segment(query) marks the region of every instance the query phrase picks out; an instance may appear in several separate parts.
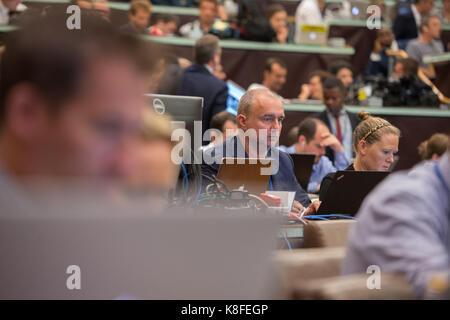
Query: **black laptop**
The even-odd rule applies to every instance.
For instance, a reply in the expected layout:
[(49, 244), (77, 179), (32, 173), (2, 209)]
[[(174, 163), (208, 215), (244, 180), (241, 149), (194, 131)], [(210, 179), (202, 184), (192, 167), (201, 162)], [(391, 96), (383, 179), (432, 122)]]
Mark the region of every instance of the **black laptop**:
[(364, 199), (375, 186), (383, 180), (390, 172), (376, 171), (337, 171), (322, 202), (317, 213), (318, 215), (327, 214), (339, 214), (355, 216), (359, 209)]
[(312, 172), (312, 167), (314, 163), (315, 154), (303, 153), (298, 154), (289, 154), (293, 160), (294, 166), (294, 172), (298, 182), (305, 191), (307, 191), (308, 186)]

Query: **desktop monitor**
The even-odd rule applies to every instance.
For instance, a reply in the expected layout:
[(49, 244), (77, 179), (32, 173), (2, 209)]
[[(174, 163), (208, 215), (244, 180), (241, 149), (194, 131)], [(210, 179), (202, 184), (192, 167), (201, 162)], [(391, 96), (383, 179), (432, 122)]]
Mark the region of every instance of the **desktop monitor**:
[(238, 104), (243, 95), (245, 94), (246, 90), (244, 89), (236, 83), (230, 80), (227, 81), (228, 92), (227, 107), (226, 111), (235, 115), (237, 115), (237, 110)]

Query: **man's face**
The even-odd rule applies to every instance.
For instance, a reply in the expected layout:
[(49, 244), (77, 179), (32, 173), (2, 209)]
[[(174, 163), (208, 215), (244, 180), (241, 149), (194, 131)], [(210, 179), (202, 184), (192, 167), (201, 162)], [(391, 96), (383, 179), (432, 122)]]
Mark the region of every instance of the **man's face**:
[(311, 96), (312, 99), (322, 100), (323, 97), (322, 92), (322, 85), (321, 80), (319, 76), (315, 76), (310, 79), (309, 84), (310, 84)]
[(339, 87), (335, 87), (335, 88), (328, 89), (324, 89), (323, 91), (324, 99), (324, 103), (329, 111), (334, 114), (336, 115), (342, 108), (344, 99), (344, 94)]
[(314, 163), (318, 163), (319, 162), (321, 157), (326, 154), (326, 149), (324, 146), (320, 146), (323, 139), (322, 137), (326, 134), (330, 134), (329, 129), (325, 126), (321, 124), (318, 124), (316, 129), (316, 133), (313, 139), (308, 142), (307, 142), (305, 137), (302, 139), (300, 147), (301, 151), (305, 153), (311, 153), (316, 155), (314, 162)]
[(122, 176), (129, 142), (135, 138), (140, 127), (144, 103), (142, 95), (144, 91), (145, 83), (129, 61), (119, 58), (103, 58), (103, 60), (98, 60), (90, 65), (82, 82), (83, 86), (79, 94), (62, 105), (59, 113), (55, 115), (49, 115), (49, 121), (47, 127), (42, 135), (46, 147), (41, 150), (41, 156), (47, 156), (54, 173), (64, 175), (104, 177), (118, 178)]
[(137, 9), (136, 13), (133, 15), (131, 14), (129, 15), (131, 24), (137, 29), (143, 31), (148, 25), (150, 17), (150, 13), (145, 10), (141, 9)]
[(265, 83), (267, 83), (267, 87), (271, 90), (275, 92), (279, 92), (282, 88), (286, 81), (287, 74), (287, 70), (278, 64), (276, 63), (272, 65), (272, 67), (271, 71), (265, 71), (264, 73)]
[(271, 26), (273, 30), (277, 33), (281, 32), (284, 28), (286, 28), (287, 15), (286, 11), (279, 11), (272, 15), (272, 16), (269, 21)]
[(202, 1), (200, 4), (199, 9), (199, 19), (201, 23), (201, 24), (212, 25), (217, 15), (217, 7), (214, 3), (206, 1)]
[(440, 19), (436, 17), (434, 17), (429, 19), (428, 27), (428, 31), (431, 38), (435, 40), (439, 40), (440, 38), (441, 30), (441, 26)]
[(394, 77), (392, 78), (399, 79), (405, 77), (404, 68), (403, 64), (399, 62), (397, 62), (394, 67), (394, 71), (392, 75)]
[(238, 133), (237, 132), (238, 127), (236, 123), (230, 120), (227, 120), (224, 124), (222, 130), (222, 139), (225, 140), (229, 139), (229, 138), (234, 136)]
[[(244, 123), (240, 122), (240, 127), (244, 132), (250, 129), (253, 129), (257, 135), (258, 139), (258, 144), (265, 144), (269, 147), (273, 146), (277, 143), (282, 127), (282, 123), (285, 117), (284, 108), (280, 100), (276, 97), (265, 93), (263, 93), (256, 96), (251, 107), (250, 108), (249, 113), (245, 118)], [(267, 134), (267, 141), (259, 141), (259, 136), (264, 137), (260, 134), (265, 131)]]

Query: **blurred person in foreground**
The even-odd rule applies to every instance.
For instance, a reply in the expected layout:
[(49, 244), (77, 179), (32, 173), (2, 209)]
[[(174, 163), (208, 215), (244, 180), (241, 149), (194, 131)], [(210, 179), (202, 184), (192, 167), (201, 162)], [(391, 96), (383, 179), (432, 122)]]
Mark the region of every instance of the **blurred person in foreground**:
[(66, 29), (66, 11), (46, 16), (45, 20), (34, 18), (7, 39), (6, 49), (2, 56), (0, 70), (2, 77), (0, 88), (0, 157), (1, 184), (5, 188), (11, 188), (29, 177), (41, 177), (47, 180), (55, 179), (65, 181), (71, 178), (85, 178), (89, 181), (118, 181), (123, 178), (129, 143), (137, 134), (141, 125), (144, 102), (143, 95), (148, 84), (148, 75), (153, 67), (152, 53), (146, 43), (127, 35), (119, 35), (115, 29), (98, 16), (81, 15), (82, 27), (79, 31)]
[(419, 145), (418, 150), (419, 154), (423, 160), (437, 160), (445, 153), (447, 146), (449, 142), (449, 135), (441, 133), (435, 133), (430, 138), (424, 141)]
[[(450, 234), (449, 230), (450, 202), (450, 144), (447, 150), (440, 159), (431, 165), (424, 163), (416, 165), (411, 172), (403, 171), (391, 175), (376, 187), (364, 201), (358, 213), (358, 222), (350, 231), (346, 255), (341, 268), (343, 274), (366, 273), (368, 265), (378, 265), (382, 273), (387, 271), (404, 274), (413, 288), (417, 298), (427, 298), (431, 290), (448, 290), (448, 286), (450, 270)], [(436, 274), (443, 274), (443, 279), (436, 283), (435, 279)]]

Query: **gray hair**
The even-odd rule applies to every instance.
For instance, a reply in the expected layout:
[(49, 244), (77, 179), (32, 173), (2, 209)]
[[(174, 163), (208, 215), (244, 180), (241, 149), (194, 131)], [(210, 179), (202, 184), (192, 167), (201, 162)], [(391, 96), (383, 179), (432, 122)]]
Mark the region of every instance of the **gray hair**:
[(237, 114), (243, 114), (247, 116), (248, 116), (250, 111), (250, 107), (251, 107), (256, 96), (265, 95), (278, 99), (278, 98), (274, 93), (267, 89), (262, 88), (260, 89), (256, 89), (248, 90), (242, 97), (239, 102), (237, 110)]

